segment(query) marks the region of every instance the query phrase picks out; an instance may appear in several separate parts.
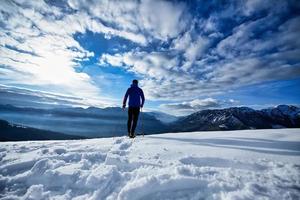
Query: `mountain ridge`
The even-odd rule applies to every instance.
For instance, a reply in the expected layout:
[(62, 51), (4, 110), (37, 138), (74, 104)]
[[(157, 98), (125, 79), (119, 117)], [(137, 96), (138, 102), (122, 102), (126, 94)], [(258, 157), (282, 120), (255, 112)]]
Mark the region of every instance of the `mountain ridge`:
[[(221, 109), (209, 109), (196, 112), (187, 116), (179, 117), (174, 121), (171, 115), (146, 112), (141, 113), (139, 122), (136, 133), (150, 134), (176, 132), (204, 131), (233, 130), (256, 129), (291, 128), (300, 128), (300, 108), (290, 105), (279, 105), (276, 107), (257, 110), (247, 107), (233, 107)], [(0, 118), (15, 124), (20, 124), (34, 128), (62, 133), (71, 135), (75, 135), (89, 137), (110, 137), (127, 135), (126, 125), (127, 121), (127, 112), (123, 111), (121, 107), (110, 107), (104, 108), (90, 107), (86, 108), (76, 107), (46, 109), (26, 107), (18, 107), (10, 105), (0, 105)], [(164, 117), (170, 117), (171, 121), (162, 121)]]
[(247, 107), (233, 107), (222, 109), (211, 109), (199, 111), (191, 114), (176, 121), (172, 124), (172, 131), (189, 131), (230, 130), (255, 129), (287, 128), (300, 128), (300, 110), (298, 107), (290, 105), (278, 105), (277, 107), (265, 109), (257, 110)]
[[(60, 108), (46, 109), (26, 107), (18, 107), (11, 105), (2, 105), (0, 107), (0, 118), (13, 123), (20, 124), (36, 128), (54, 131), (72, 135), (81, 135), (89, 137), (109, 137), (127, 135), (127, 112), (122, 110), (122, 108), (118, 107), (99, 108), (95, 107), (81, 108), (83, 107), (74, 107)], [(137, 129), (138, 133), (144, 132), (150, 134), (166, 132), (168, 127), (163, 123), (151, 115), (146, 112), (140, 114), (143, 121), (143, 128), (139, 123)]]

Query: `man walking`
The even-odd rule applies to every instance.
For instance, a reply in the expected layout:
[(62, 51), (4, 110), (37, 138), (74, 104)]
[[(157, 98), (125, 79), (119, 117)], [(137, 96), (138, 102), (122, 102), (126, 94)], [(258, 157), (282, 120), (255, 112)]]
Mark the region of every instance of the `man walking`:
[(124, 97), (123, 102), (123, 109), (125, 109), (128, 96), (129, 96), (129, 101), (128, 106), (129, 104), (128, 113), (128, 121), (127, 123), (128, 135), (130, 138), (134, 138), (135, 136), (135, 129), (137, 125), (138, 117), (140, 112), (140, 108), (142, 108), (144, 104), (145, 100), (144, 94), (142, 89), (138, 87), (138, 81), (133, 79), (132, 84), (130, 88), (129, 87)]

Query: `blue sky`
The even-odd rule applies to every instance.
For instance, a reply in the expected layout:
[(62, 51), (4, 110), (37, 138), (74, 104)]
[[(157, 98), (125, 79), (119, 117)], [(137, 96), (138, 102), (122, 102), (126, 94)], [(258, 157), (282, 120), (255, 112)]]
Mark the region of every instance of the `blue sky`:
[(0, 84), (5, 88), (23, 88), (32, 95), (38, 93), (53, 94), (52, 97), (66, 96), (62, 99), (70, 98), (74, 105), (90, 105), (102, 107), (111, 106), (120, 106), (125, 92), (133, 79), (138, 79), (146, 97), (145, 110), (158, 110), (177, 115), (188, 114), (202, 109), (219, 108), (234, 106), (247, 106), (259, 109), (280, 104), (300, 105), (300, 92), (299, 88), (300, 78), (300, 4), (295, 0), (284, 0), (184, 1), (145, 0), (137, 1), (106, 1), (90, 0), (34, 1), (13, 0), (0, 2)]

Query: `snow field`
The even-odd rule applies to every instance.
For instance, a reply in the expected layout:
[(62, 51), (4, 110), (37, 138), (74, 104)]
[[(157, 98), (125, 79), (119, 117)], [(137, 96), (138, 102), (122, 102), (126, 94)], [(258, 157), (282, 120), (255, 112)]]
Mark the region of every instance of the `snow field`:
[(279, 199), (300, 199), (300, 129), (279, 129), (277, 130), (261, 130), (213, 132), (178, 133), (154, 135), (130, 139), (126, 137), (65, 141), (50, 141), (14, 142), (0, 143), (0, 199), (101, 199), (118, 200), (153, 199)]

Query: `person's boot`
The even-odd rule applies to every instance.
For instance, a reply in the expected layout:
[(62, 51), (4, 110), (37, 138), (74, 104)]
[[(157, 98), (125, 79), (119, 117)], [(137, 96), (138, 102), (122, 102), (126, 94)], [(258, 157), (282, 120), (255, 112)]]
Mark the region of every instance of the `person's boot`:
[(135, 136), (134, 133), (131, 133), (129, 137), (132, 138), (136, 137)]

